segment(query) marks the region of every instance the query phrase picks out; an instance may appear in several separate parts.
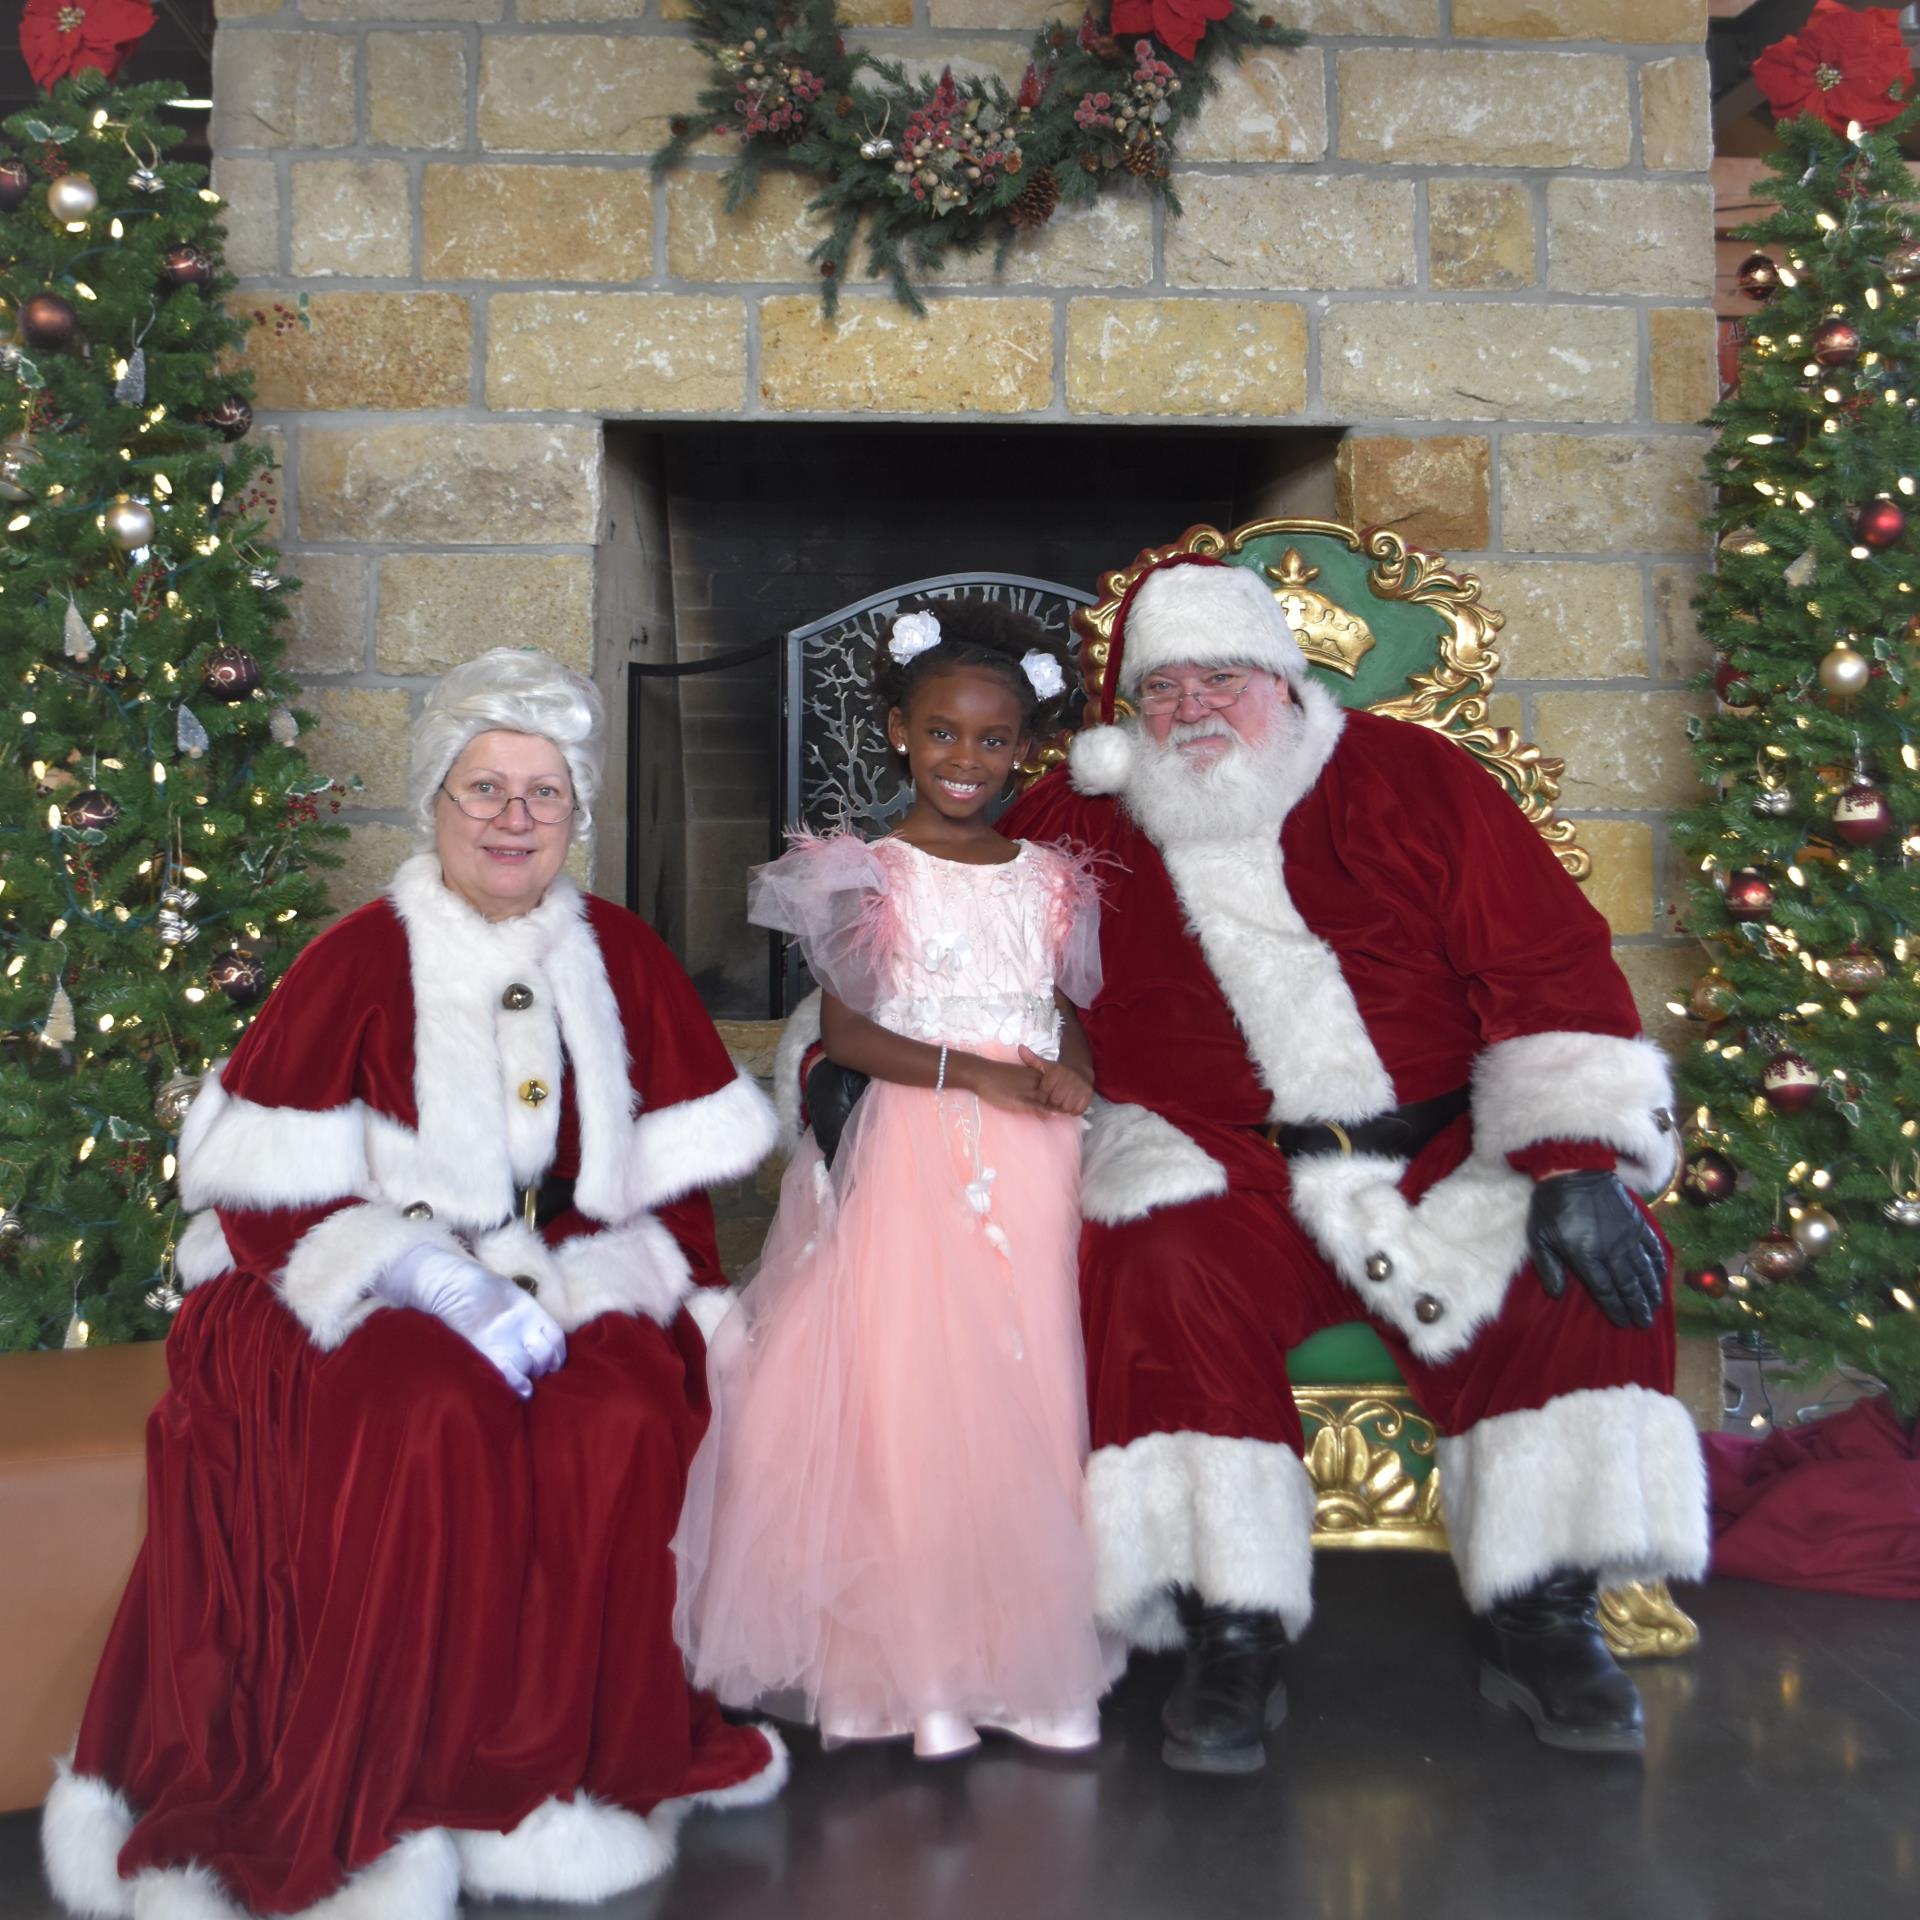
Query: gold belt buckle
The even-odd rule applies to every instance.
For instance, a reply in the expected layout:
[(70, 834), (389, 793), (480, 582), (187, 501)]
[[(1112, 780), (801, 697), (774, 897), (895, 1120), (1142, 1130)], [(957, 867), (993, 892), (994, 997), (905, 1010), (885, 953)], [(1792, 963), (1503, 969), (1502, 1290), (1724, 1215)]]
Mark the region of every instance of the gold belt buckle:
[(534, 1186), (529, 1186), (522, 1189), (520, 1197), (520, 1211), (525, 1224), (530, 1231), (537, 1231), (537, 1209), (538, 1189)]
[(1355, 1150), (1350, 1134), (1341, 1124), (1331, 1121), (1321, 1123), (1336, 1137), (1342, 1157), (1352, 1157)]

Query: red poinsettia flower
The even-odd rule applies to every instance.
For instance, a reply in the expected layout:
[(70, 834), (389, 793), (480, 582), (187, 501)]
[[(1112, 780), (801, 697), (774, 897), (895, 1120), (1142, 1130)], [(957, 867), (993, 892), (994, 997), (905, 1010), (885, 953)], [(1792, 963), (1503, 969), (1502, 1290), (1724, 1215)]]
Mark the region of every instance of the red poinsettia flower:
[(147, 0), (26, 0), (20, 23), (20, 46), (33, 79), (44, 89), (82, 68), (95, 68), (111, 77), (134, 45), (153, 27), (156, 17)]
[(1110, 31), (1115, 36), (1147, 32), (1184, 60), (1192, 61), (1209, 22), (1227, 17), (1232, 12), (1232, 0), (1112, 0)]
[(1849, 120), (1871, 129), (1892, 121), (1904, 110), (1912, 91), (1913, 71), (1894, 10), (1877, 6), (1856, 12), (1834, 0), (1819, 0), (1802, 33), (1770, 46), (1755, 61), (1752, 73), (1777, 118), (1786, 119), (1805, 113), (1816, 114), (1835, 130), (1844, 133)]

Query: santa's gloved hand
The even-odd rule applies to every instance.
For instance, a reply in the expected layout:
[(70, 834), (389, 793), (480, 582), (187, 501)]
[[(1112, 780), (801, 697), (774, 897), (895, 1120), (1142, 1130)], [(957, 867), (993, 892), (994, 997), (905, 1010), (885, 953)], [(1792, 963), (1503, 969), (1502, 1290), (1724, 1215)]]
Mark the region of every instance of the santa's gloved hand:
[(1568, 1267), (1573, 1270), (1610, 1322), (1618, 1326), (1651, 1327), (1663, 1299), (1667, 1259), (1655, 1230), (1614, 1172), (1582, 1170), (1549, 1176), (1535, 1183), (1527, 1225), (1528, 1250), (1547, 1295), (1559, 1299), (1565, 1290)]
[(562, 1329), (534, 1298), (511, 1281), (450, 1250), (424, 1242), (413, 1247), (381, 1275), (372, 1290), (389, 1305), (414, 1308), (440, 1319), (486, 1356), (521, 1399), (530, 1397), (534, 1380), (564, 1364), (567, 1349)]
[(823, 1056), (813, 1067), (805, 1084), (809, 1125), (826, 1163), (831, 1166), (855, 1105), (869, 1084), (869, 1077)]

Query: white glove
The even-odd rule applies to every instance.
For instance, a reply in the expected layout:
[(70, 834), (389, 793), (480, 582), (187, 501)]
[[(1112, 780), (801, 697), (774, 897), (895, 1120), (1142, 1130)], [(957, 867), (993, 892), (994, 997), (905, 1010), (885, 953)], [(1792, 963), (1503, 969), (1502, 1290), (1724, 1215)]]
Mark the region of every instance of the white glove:
[(423, 1241), (403, 1255), (375, 1281), (374, 1294), (391, 1306), (414, 1308), (437, 1317), (468, 1341), (493, 1364), (520, 1398), (530, 1398), (533, 1380), (564, 1365), (567, 1345), (561, 1328), (536, 1300), (513, 1282), (456, 1253)]

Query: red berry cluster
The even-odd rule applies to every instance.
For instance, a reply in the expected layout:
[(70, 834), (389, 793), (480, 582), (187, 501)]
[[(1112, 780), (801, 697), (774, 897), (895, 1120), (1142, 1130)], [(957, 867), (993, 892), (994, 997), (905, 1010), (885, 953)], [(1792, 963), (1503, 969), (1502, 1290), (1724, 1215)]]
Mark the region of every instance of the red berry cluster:
[(281, 336), (305, 324), (297, 310), (275, 301), (270, 309), (255, 309), (252, 316), (256, 324), (263, 327), (271, 326), (275, 336)]
[(1104, 90), (1085, 94), (1074, 109), (1075, 123), (1084, 130), (1113, 127), (1114, 121), (1111, 111), (1112, 95)]
[(824, 91), (825, 80), (803, 67), (796, 66), (770, 80), (757, 76), (744, 76), (736, 82), (735, 113), (742, 118), (736, 130), (743, 138), (761, 134), (796, 132), (805, 126), (810, 106)]

